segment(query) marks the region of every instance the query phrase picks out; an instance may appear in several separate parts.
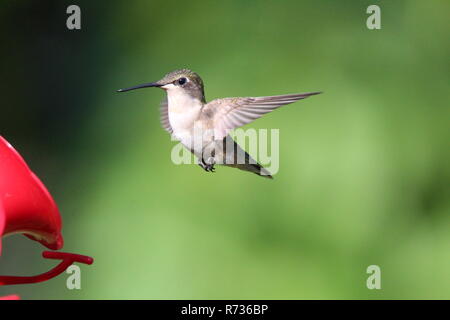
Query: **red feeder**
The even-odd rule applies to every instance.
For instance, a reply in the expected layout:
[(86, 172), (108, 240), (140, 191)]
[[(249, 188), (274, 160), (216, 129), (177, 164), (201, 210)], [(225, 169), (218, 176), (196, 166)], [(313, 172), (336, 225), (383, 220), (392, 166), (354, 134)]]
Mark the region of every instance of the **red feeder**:
[[(0, 255), (1, 253), (1, 238), (10, 234), (21, 233), (33, 240), (37, 241), (52, 250), (60, 250), (63, 246), (63, 238), (61, 234), (61, 217), (56, 204), (44, 185), (30, 169), (19, 154), (5, 139), (0, 136)], [(70, 253), (44, 251), (43, 258), (64, 260), (52, 270), (40, 275), (27, 277), (13, 276), (0, 276), (0, 285), (5, 285), (33, 283), (49, 280), (63, 272), (74, 262), (93, 264), (93, 259), (89, 257)]]

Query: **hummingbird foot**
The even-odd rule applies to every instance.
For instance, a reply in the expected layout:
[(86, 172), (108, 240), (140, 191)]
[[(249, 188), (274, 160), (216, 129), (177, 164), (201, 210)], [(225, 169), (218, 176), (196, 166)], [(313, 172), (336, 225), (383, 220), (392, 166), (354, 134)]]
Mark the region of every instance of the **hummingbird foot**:
[(210, 172), (215, 172), (215, 170), (214, 165), (208, 164), (198, 163), (200, 167), (202, 167), (205, 171)]
[(211, 157), (205, 162), (202, 158), (201, 162), (198, 163), (205, 171), (210, 172), (215, 172), (215, 168), (214, 167), (215, 163), (214, 158)]

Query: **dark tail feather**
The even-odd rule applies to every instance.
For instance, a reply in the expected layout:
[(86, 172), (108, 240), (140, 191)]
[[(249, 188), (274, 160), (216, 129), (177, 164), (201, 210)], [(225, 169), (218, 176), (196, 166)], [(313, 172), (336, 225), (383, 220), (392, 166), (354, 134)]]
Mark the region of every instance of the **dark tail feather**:
[(273, 179), (273, 178), (270, 172), (266, 169), (257, 163), (255, 164), (245, 164), (237, 165), (237, 168), (242, 170), (251, 172), (256, 174), (262, 177)]
[[(226, 143), (223, 144), (224, 148), (224, 152), (227, 156), (227, 161), (224, 165), (240, 169), (240, 170), (247, 171), (254, 173), (258, 175), (266, 178), (273, 179), (273, 178), (270, 172), (259, 164), (233, 140), (232, 140), (234, 148), (232, 151), (234, 152), (225, 152)], [(242, 154), (244, 154), (244, 163), (240, 162), (237, 156)], [(225, 142), (227, 138), (232, 139), (228, 135), (224, 140)]]

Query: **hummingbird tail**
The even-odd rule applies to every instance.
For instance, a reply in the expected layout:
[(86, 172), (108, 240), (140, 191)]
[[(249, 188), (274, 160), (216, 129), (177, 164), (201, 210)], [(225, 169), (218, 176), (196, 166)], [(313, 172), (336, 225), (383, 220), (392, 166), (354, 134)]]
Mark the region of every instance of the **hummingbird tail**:
[[(266, 178), (273, 179), (271, 173), (265, 168), (258, 163), (244, 150), (234, 141), (232, 140), (234, 144), (234, 152), (229, 153), (229, 152), (226, 153), (227, 163), (224, 165), (240, 169), (241, 170), (251, 172)], [(244, 159), (243, 163), (239, 161), (238, 155), (241, 155), (244, 154)], [(226, 141), (225, 139), (231, 139), (228, 135), (228, 138), (223, 139)]]
[(242, 170), (251, 172), (256, 174), (262, 177), (273, 179), (273, 178), (270, 172), (259, 164), (257, 163), (255, 164), (247, 164), (237, 165), (237, 168)]
[(258, 163), (246, 153), (245, 152), (246, 159), (246, 163), (238, 164), (222, 164), (229, 167), (231, 167), (236, 168), (241, 170), (251, 172), (265, 178), (274, 179), (269, 170), (268, 170), (262, 166)]

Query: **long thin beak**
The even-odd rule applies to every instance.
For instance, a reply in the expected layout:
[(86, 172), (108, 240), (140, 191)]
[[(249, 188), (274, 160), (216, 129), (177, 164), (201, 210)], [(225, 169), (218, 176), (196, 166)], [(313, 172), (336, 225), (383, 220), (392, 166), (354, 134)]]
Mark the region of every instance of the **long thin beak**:
[(151, 87), (161, 87), (162, 85), (155, 82), (153, 83), (148, 83), (135, 86), (129, 88), (121, 89), (117, 90), (117, 92), (124, 92), (137, 89)]

